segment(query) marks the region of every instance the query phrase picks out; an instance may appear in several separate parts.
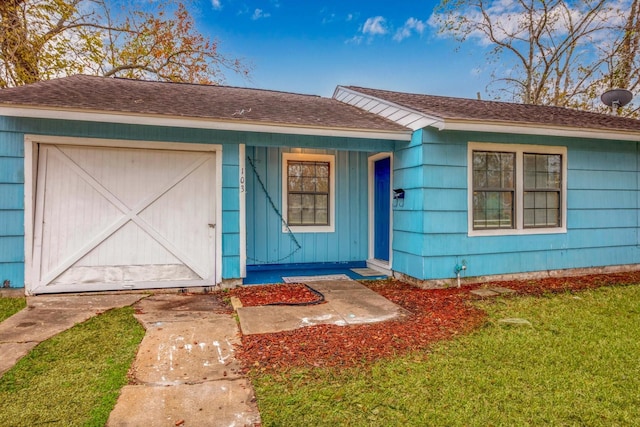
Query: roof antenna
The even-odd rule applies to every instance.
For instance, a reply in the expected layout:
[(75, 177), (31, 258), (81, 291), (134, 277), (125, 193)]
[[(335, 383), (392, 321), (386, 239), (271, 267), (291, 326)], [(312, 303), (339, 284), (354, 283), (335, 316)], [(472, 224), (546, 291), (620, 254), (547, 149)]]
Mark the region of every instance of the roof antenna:
[(601, 96), (601, 101), (606, 105), (612, 108), (613, 115), (617, 115), (618, 109), (628, 104), (632, 100), (633, 96), (632, 92), (628, 90), (619, 88), (617, 89), (611, 89), (605, 92)]

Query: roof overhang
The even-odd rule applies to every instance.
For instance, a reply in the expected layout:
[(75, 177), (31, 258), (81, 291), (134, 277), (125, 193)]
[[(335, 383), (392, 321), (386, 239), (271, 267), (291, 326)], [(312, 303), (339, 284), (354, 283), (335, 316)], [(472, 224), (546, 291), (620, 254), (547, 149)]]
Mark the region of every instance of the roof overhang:
[(243, 121), (236, 121), (207, 118), (113, 112), (103, 111), (64, 109), (50, 107), (46, 108), (20, 105), (0, 106), (0, 116), (27, 118), (67, 120), (139, 125), (203, 129), (214, 130), (250, 132), (332, 137), (405, 141), (411, 141), (411, 131), (388, 131), (372, 129), (357, 129), (333, 127), (319, 127), (289, 124)]
[(618, 130), (602, 129), (595, 129), (568, 127), (552, 126), (543, 126), (524, 123), (513, 123), (453, 120), (447, 120), (436, 126), (439, 130), (501, 133), (563, 137), (627, 141), (640, 142), (640, 132)]
[(423, 128), (432, 127), (439, 130), (502, 133), (595, 139), (632, 141), (640, 142), (640, 132), (606, 129), (595, 129), (555, 126), (546, 126), (527, 123), (469, 120), (446, 119), (434, 116), (379, 98), (344, 87), (338, 86), (334, 92), (333, 98), (340, 101), (386, 118), (415, 131)]

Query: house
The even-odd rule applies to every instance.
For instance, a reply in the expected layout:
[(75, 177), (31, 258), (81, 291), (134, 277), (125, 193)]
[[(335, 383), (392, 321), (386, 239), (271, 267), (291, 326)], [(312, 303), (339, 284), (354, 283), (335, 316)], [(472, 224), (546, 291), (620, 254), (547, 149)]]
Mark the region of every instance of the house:
[(411, 143), (397, 143), (393, 155), (393, 187), (405, 189), (404, 204), (393, 209), (393, 271), (406, 279), (428, 280), (433, 284), (448, 283), (458, 273), (477, 280), (580, 274), (638, 269), (640, 265), (639, 227), (640, 221), (640, 188), (639, 163), (640, 120), (562, 108), (401, 93), (354, 87), (337, 87), (334, 98), (388, 118), (413, 130)]
[(347, 86), (337, 88), (333, 98), (261, 90), (82, 76), (73, 76), (0, 91), (0, 281), (36, 293), (242, 284), (248, 267), (362, 262), (407, 280), (439, 286), (462, 278), (502, 277), (506, 275), (553, 274), (638, 268), (639, 260), (640, 183), (638, 177), (640, 121), (566, 109), (409, 94)]

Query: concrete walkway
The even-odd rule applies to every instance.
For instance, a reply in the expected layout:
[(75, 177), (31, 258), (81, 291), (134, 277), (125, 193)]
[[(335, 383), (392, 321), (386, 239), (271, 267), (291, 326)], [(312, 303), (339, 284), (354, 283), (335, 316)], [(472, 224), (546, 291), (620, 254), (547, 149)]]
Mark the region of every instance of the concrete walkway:
[[(28, 298), (28, 307), (0, 324), (0, 376), (40, 342), (108, 309), (134, 304), (137, 318), (147, 330), (131, 370), (132, 384), (124, 387), (106, 425), (113, 427), (126, 426), (255, 426), (261, 423), (251, 383), (241, 373), (240, 364), (234, 356), (234, 345), (240, 344), (239, 330), (236, 322), (217, 296), (205, 294), (187, 295), (165, 293), (148, 296), (141, 294), (117, 294), (40, 296)], [(274, 332), (319, 324), (347, 325), (382, 321), (406, 315), (403, 309), (353, 280), (313, 281), (312, 286), (325, 295), (326, 303), (312, 306), (280, 306), (246, 307), (237, 310), (243, 332), (247, 334)]]
[(145, 296), (140, 294), (115, 294), (113, 295), (90, 295), (40, 296), (28, 297), (26, 308), (0, 323), (0, 376), (12, 367), (33, 348), (41, 342), (69, 328), (109, 309), (129, 306)]
[(356, 281), (348, 279), (338, 280), (308, 281), (310, 286), (324, 295), (326, 303), (306, 306), (286, 306), (282, 305), (274, 306), (242, 307), (236, 308), (243, 335), (270, 333), (297, 329), (302, 327), (323, 324), (333, 324), (342, 326), (385, 321), (408, 315), (407, 311)]
[(211, 295), (190, 295), (160, 294), (146, 298), (135, 305), (137, 312), (136, 316), (147, 330), (139, 350), (131, 372), (135, 384), (125, 386), (108, 421), (107, 426), (250, 426), (259, 425), (260, 418), (251, 384), (240, 372), (240, 363), (235, 359), (233, 346), (240, 342), (236, 321), (225, 311), (217, 298)]

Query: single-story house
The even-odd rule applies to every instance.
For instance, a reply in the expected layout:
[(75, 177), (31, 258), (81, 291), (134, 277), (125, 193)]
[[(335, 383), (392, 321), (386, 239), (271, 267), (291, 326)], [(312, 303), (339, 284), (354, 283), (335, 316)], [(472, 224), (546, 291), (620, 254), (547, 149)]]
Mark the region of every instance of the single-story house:
[(28, 294), (64, 292), (241, 284), (249, 268), (295, 265), (366, 263), (371, 267), (417, 283), (439, 286), (462, 279), (633, 269), (640, 265), (640, 120), (559, 108), (392, 92), (351, 86), (338, 86), (332, 98), (242, 88), (141, 81), (78, 75), (0, 91), (0, 284), (24, 288)]

